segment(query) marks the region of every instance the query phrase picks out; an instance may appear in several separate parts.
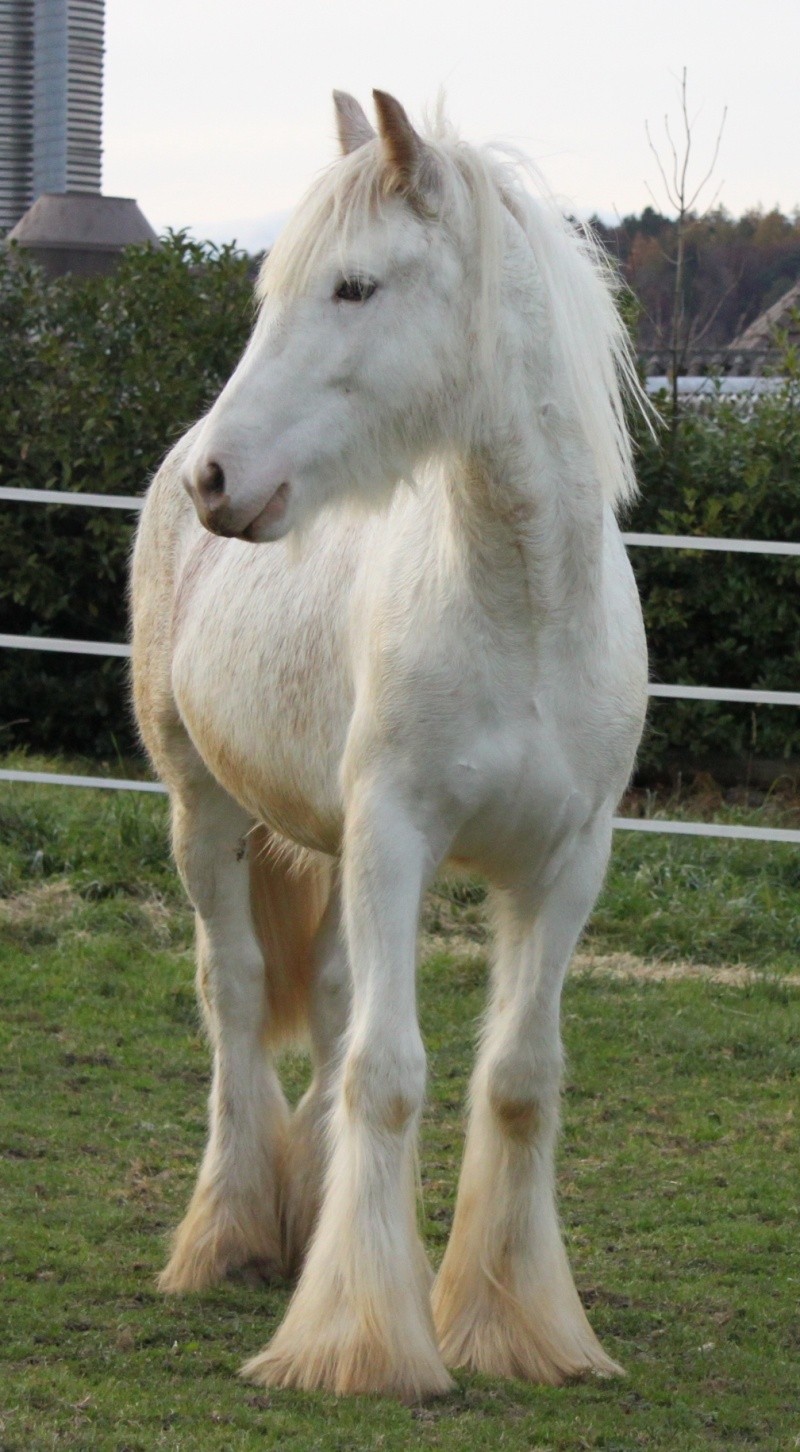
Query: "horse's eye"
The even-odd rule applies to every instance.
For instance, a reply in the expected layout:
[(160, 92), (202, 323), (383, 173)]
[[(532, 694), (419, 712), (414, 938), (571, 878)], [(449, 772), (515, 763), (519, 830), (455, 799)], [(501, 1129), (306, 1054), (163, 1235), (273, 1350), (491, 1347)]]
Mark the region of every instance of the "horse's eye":
[(364, 302), (376, 292), (377, 284), (373, 279), (358, 277), (352, 277), (343, 279), (336, 289), (334, 295), (339, 300), (349, 302)]

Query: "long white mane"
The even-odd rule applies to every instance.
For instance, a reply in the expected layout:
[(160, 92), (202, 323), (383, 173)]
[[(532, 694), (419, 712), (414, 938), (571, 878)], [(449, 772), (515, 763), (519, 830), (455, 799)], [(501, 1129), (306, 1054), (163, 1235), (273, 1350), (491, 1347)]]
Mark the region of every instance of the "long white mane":
[[(440, 108), (424, 136), (436, 199), (431, 222), (458, 231), (478, 254), (477, 340), (484, 364), (491, 367), (495, 354), (508, 213), (515, 218), (531, 247), (548, 315), (547, 333), (554, 376), (563, 392), (572, 419), (592, 457), (604, 498), (617, 510), (635, 495), (636, 488), (629, 435), (625, 423), (625, 402), (649, 415), (649, 405), (638, 379), (630, 341), (616, 304), (620, 284), (610, 261), (588, 229), (565, 217), (547, 189), (535, 165), (521, 153), (495, 145), (477, 147), (458, 138)], [(361, 223), (386, 211), (386, 168), (377, 139), (340, 159), (322, 172), (293, 214), (264, 263), (256, 292), (260, 300), (269, 295), (293, 296), (303, 292), (321, 259), (338, 250), (344, 260), (349, 238)]]

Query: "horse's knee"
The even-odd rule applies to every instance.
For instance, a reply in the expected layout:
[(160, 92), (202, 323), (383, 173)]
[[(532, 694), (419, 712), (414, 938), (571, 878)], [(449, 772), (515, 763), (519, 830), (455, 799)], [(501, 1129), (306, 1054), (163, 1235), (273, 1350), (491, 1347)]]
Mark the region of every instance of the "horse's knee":
[(411, 1125), (422, 1109), (425, 1091), (426, 1061), (421, 1039), (417, 1038), (406, 1045), (352, 1045), (345, 1059), (343, 1079), (343, 1100), (348, 1116), (379, 1130), (399, 1133)]

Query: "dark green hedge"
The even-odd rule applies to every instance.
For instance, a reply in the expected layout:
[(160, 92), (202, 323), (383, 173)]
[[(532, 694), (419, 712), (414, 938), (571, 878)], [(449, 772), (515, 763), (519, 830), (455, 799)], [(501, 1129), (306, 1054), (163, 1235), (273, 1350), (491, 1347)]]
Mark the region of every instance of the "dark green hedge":
[[(167, 448), (211, 403), (244, 346), (252, 321), (252, 261), (234, 249), (202, 246), (178, 233), (157, 249), (129, 248), (114, 275), (85, 281), (68, 277), (48, 282), (23, 252), (0, 249), (0, 481), (3, 485), (132, 495), (141, 493)], [(112, 510), (0, 503), (0, 606), (3, 632), (122, 642), (126, 636), (126, 574), (134, 517)], [(45, 751), (65, 750), (104, 755), (135, 749), (123, 660), (1, 650), (0, 655), (0, 749), (23, 744)]]
[[(626, 525), (637, 532), (787, 541), (800, 541), (800, 393), (795, 356), (786, 352), (787, 383), (780, 393), (755, 399), (717, 399), (705, 405), (685, 405), (676, 431), (664, 423), (653, 440), (639, 428), (637, 470), (642, 494)], [(662, 683), (795, 691), (800, 685), (800, 562), (799, 558), (630, 548), (643, 602), (651, 656), (651, 679)], [(792, 707), (654, 701), (639, 764), (650, 769), (683, 759), (711, 771), (720, 760), (754, 757), (771, 760), (800, 758), (800, 711)]]
[[(167, 239), (159, 250), (130, 249), (113, 277), (48, 282), (23, 254), (0, 249), (0, 483), (17, 486), (138, 494), (168, 447), (212, 400), (237, 360), (252, 322), (251, 260), (231, 248), (200, 246), (181, 234)], [(642, 498), (625, 523), (633, 530), (793, 540), (800, 536), (800, 420), (795, 359), (787, 355), (787, 369), (796, 379), (782, 394), (746, 405), (724, 401), (684, 411), (677, 432), (662, 426), (655, 441), (640, 429), (637, 456)], [(654, 679), (664, 682), (797, 689), (800, 660), (797, 561), (638, 549), (631, 551), (646, 611)], [(125, 640), (125, 575), (133, 522), (122, 512), (0, 503), (0, 631), (103, 640)], [(125, 662), (4, 650), (0, 652), (0, 750), (25, 743), (35, 750), (127, 755), (136, 743), (127, 698)], [(800, 757), (800, 712), (783, 708), (669, 703), (654, 704), (641, 761), (653, 773), (675, 755), (712, 769), (719, 757)]]

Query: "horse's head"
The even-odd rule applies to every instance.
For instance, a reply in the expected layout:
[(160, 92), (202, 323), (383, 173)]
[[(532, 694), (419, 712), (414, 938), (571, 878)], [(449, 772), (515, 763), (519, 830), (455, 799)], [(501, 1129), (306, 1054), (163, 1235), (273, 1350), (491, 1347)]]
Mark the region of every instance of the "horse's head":
[(261, 306), (254, 331), (242, 360), (203, 423), (187, 464), (186, 483), (202, 523), (215, 532), (256, 541), (276, 541), (336, 498), (382, 499), (422, 456), (448, 440), (468, 369), (469, 293), (474, 288), (454, 231), (440, 214), (437, 154), (416, 133), (397, 100), (376, 91), (377, 133), (355, 100), (337, 93), (335, 100), (343, 157), (318, 181), (293, 215), (265, 264), (259, 284)]

